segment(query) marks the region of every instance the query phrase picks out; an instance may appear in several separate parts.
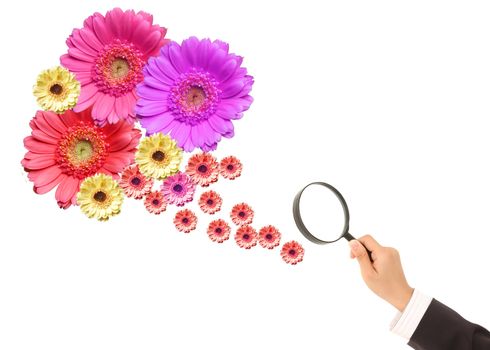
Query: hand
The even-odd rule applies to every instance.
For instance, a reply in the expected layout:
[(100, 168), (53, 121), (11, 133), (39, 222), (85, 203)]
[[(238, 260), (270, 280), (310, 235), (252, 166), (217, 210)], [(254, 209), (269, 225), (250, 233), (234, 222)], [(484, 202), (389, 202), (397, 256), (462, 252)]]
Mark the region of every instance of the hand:
[[(359, 263), (362, 277), (367, 286), (377, 295), (391, 304), (401, 312), (405, 309), (413, 293), (413, 289), (408, 284), (403, 271), (399, 254), (397, 250), (393, 248), (381, 246), (375, 239), (368, 235), (349, 242), (351, 250), (351, 258), (357, 258)], [(373, 262), (371, 262), (366, 250), (366, 248), (372, 252), (372, 256)], [(358, 241), (362, 242), (361, 245)]]

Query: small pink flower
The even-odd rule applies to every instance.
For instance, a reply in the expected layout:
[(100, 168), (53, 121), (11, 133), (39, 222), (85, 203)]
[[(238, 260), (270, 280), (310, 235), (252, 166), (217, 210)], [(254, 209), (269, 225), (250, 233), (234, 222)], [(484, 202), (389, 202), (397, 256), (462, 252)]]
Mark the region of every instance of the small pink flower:
[(264, 227), (259, 230), (259, 243), (262, 247), (270, 249), (272, 249), (280, 244), (281, 236), (281, 234), (278, 229), (271, 225), (269, 225)]
[(202, 193), (199, 200), (199, 205), (203, 212), (210, 214), (213, 214), (217, 212), (221, 209), (222, 201), (222, 199), (218, 193), (214, 191), (208, 191), (203, 193)]
[(186, 168), (186, 173), (190, 176), (192, 180), (196, 185), (200, 185), (206, 187), (218, 180), (219, 170), (219, 165), (215, 157), (208, 153), (199, 153), (201, 154), (196, 154), (190, 157), (188, 164)]
[(234, 224), (239, 226), (251, 224), (253, 220), (254, 215), (254, 211), (252, 209), (248, 204), (244, 203), (239, 203), (241, 204), (238, 204), (233, 207), (230, 215), (232, 220)]
[(221, 219), (216, 219), (218, 220), (214, 220), (209, 224), (207, 232), (210, 239), (215, 242), (219, 243), (223, 243), (225, 241), (229, 239), (230, 233), (230, 227), (225, 221)]
[(193, 230), (195, 230), (197, 223), (197, 218), (196, 216), (191, 210), (187, 209), (182, 209), (176, 213), (174, 220), (174, 224), (178, 231), (186, 233), (188, 233)]
[(297, 242), (293, 240), (293, 241), (286, 242), (283, 246), (281, 250), (281, 256), (283, 260), (287, 263), (294, 265), (302, 261), (304, 256), (304, 248)]
[(182, 206), (186, 203), (192, 201), (195, 190), (195, 185), (187, 174), (179, 172), (177, 174), (167, 177), (164, 181), (161, 187), (166, 201), (170, 204), (174, 204), (178, 206)]
[(153, 191), (149, 193), (148, 193), (145, 199), (145, 206), (146, 208), (149, 212), (157, 215), (166, 210), (167, 205), (164, 199), (163, 195), (161, 191)]
[(146, 178), (143, 174), (141, 174), (137, 165), (132, 165), (127, 167), (123, 170), (119, 184), (127, 197), (132, 197), (136, 199), (142, 199), (145, 195), (151, 191), (153, 184), (153, 179)]
[(244, 225), (244, 226), (239, 227), (235, 235), (235, 240), (239, 247), (247, 249), (249, 249), (253, 247), (257, 244), (257, 232), (252, 227), (248, 225)]
[(240, 176), (242, 171), (242, 164), (240, 160), (233, 156), (230, 156), (223, 158), (220, 163), (220, 172), (221, 174), (224, 178), (232, 180)]

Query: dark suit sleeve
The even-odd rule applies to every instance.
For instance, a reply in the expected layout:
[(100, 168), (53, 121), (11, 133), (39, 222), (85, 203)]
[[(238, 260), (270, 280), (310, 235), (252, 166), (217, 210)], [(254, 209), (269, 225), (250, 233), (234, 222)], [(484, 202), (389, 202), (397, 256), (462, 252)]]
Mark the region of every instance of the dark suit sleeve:
[(417, 350), (490, 350), (490, 333), (485, 328), (467, 321), (453, 310), (434, 299), (433, 299), (427, 310), (411, 338), (408, 345)]

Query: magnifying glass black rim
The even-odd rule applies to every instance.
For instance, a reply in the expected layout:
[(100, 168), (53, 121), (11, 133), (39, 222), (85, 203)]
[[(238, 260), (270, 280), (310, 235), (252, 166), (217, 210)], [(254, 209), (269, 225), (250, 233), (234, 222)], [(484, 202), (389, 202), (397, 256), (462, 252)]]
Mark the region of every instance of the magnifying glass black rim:
[[(338, 190), (329, 184), (324, 182), (312, 182), (301, 189), (297, 194), (294, 199), (293, 204), (293, 215), (296, 225), (301, 233), (310, 241), (317, 244), (324, 244), (333, 243), (348, 235), (350, 217), (348, 207), (346, 201)], [(301, 197), (304, 191), (309, 187), (314, 185), (319, 185), (325, 187), (333, 192), (341, 204), (343, 209), (345, 221), (343, 230), (341, 234), (337, 239), (330, 241), (323, 240), (318, 238), (311, 233), (306, 227), (301, 217), (300, 208), (299, 209)]]

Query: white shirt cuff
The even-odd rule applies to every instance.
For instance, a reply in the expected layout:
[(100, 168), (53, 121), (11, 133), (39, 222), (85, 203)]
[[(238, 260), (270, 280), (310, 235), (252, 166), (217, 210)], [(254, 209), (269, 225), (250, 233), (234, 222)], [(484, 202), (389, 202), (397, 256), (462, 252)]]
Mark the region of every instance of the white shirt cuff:
[(413, 294), (403, 313), (399, 312), (390, 324), (390, 330), (394, 333), (404, 338), (409, 341), (415, 331), (428, 308), (433, 298), (425, 295), (417, 290), (414, 290)]

